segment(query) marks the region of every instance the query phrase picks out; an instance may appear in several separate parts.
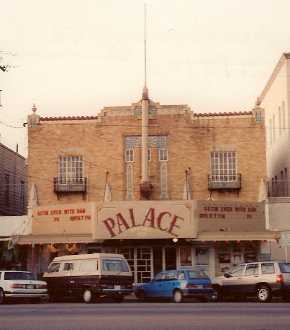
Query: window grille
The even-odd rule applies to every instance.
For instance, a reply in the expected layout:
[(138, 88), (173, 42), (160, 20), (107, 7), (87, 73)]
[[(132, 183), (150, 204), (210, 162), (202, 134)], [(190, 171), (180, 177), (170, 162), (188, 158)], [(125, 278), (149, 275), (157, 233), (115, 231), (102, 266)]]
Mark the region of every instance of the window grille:
[(83, 183), (83, 179), (84, 175), (83, 170), (83, 157), (81, 156), (60, 156), (59, 159), (59, 183), (61, 184), (82, 183)]
[(237, 180), (236, 165), (236, 152), (234, 151), (213, 151), (215, 152), (211, 152), (211, 177), (212, 181), (219, 182), (228, 182), (235, 181)]

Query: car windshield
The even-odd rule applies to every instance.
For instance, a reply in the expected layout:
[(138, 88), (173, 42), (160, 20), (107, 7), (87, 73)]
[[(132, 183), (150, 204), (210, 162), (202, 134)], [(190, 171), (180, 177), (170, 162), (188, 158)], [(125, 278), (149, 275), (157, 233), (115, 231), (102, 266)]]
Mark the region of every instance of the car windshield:
[(4, 276), (4, 279), (7, 280), (34, 280), (35, 278), (35, 277), (32, 273), (28, 272), (6, 272)]
[(188, 275), (189, 279), (202, 278), (206, 278), (208, 277), (206, 273), (202, 270), (190, 270), (189, 272), (188, 270)]
[(104, 259), (102, 262), (104, 271), (117, 272), (129, 272), (129, 269), (127, 264), (124, 260), (112, 259)]
[(280, 269), (282, 273), (290, 273), (290, 263), (279, 263)]

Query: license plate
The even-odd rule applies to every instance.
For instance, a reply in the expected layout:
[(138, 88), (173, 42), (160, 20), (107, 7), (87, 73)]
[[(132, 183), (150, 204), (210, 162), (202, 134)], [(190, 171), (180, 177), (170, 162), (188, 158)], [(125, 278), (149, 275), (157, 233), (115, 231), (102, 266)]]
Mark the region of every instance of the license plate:
[(33, 289), (35, 287), (31, 284), (29, 284), (25, 286), (27, 287), (25, 288), (29, 289)]
[(121, 288), (121, 286), (119, 285), (114, 285), (114, 289), (116, 290), (120, 290)]

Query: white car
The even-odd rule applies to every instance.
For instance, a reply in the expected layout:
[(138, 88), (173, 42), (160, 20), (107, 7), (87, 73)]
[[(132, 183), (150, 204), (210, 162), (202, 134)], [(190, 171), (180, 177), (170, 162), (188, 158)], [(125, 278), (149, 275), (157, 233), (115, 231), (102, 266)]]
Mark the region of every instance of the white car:
[(12, 271), (0, 270), (0, 304), (3, 304), (7, 300), (21, 298), (25, 298), (39, 300), (43, 300), (48, 298), (47, 290), (47, 286), (46, 282), (37, 280), (36, 281), (34, 276), (31, 272), (23, 271)]

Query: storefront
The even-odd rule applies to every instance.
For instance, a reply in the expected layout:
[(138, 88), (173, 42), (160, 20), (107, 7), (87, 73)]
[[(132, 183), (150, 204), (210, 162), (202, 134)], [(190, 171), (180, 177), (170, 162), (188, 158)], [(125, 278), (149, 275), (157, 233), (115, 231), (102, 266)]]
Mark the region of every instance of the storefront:
[(184, 200), (180, 201), (137, 201), (107, 202), (99, 204), (85, 202), (83, 203), (34, 208), (32, 222), (32, 235), (21, 238), (20, 243), (26, 245), (29, 252), (28, 267), (33, 268), (35, 272), (40, 273), (46, 270), (48, 263), (57, 255), (69, 254), (103, 252), (121, 253), (126, 257), (134, 273), (134, 282), (144, 282), (148, 281), (161, 270), (182, 267), (198, 267), (204, 269), (212, 276), (219, 274), (242, 262), (255, 261), (261, 259), (261, 243), (275, 240), (276, 234), (265, 230), (264, 204), (252, 203), (221, 203), (209, 201), (197, 201)]

